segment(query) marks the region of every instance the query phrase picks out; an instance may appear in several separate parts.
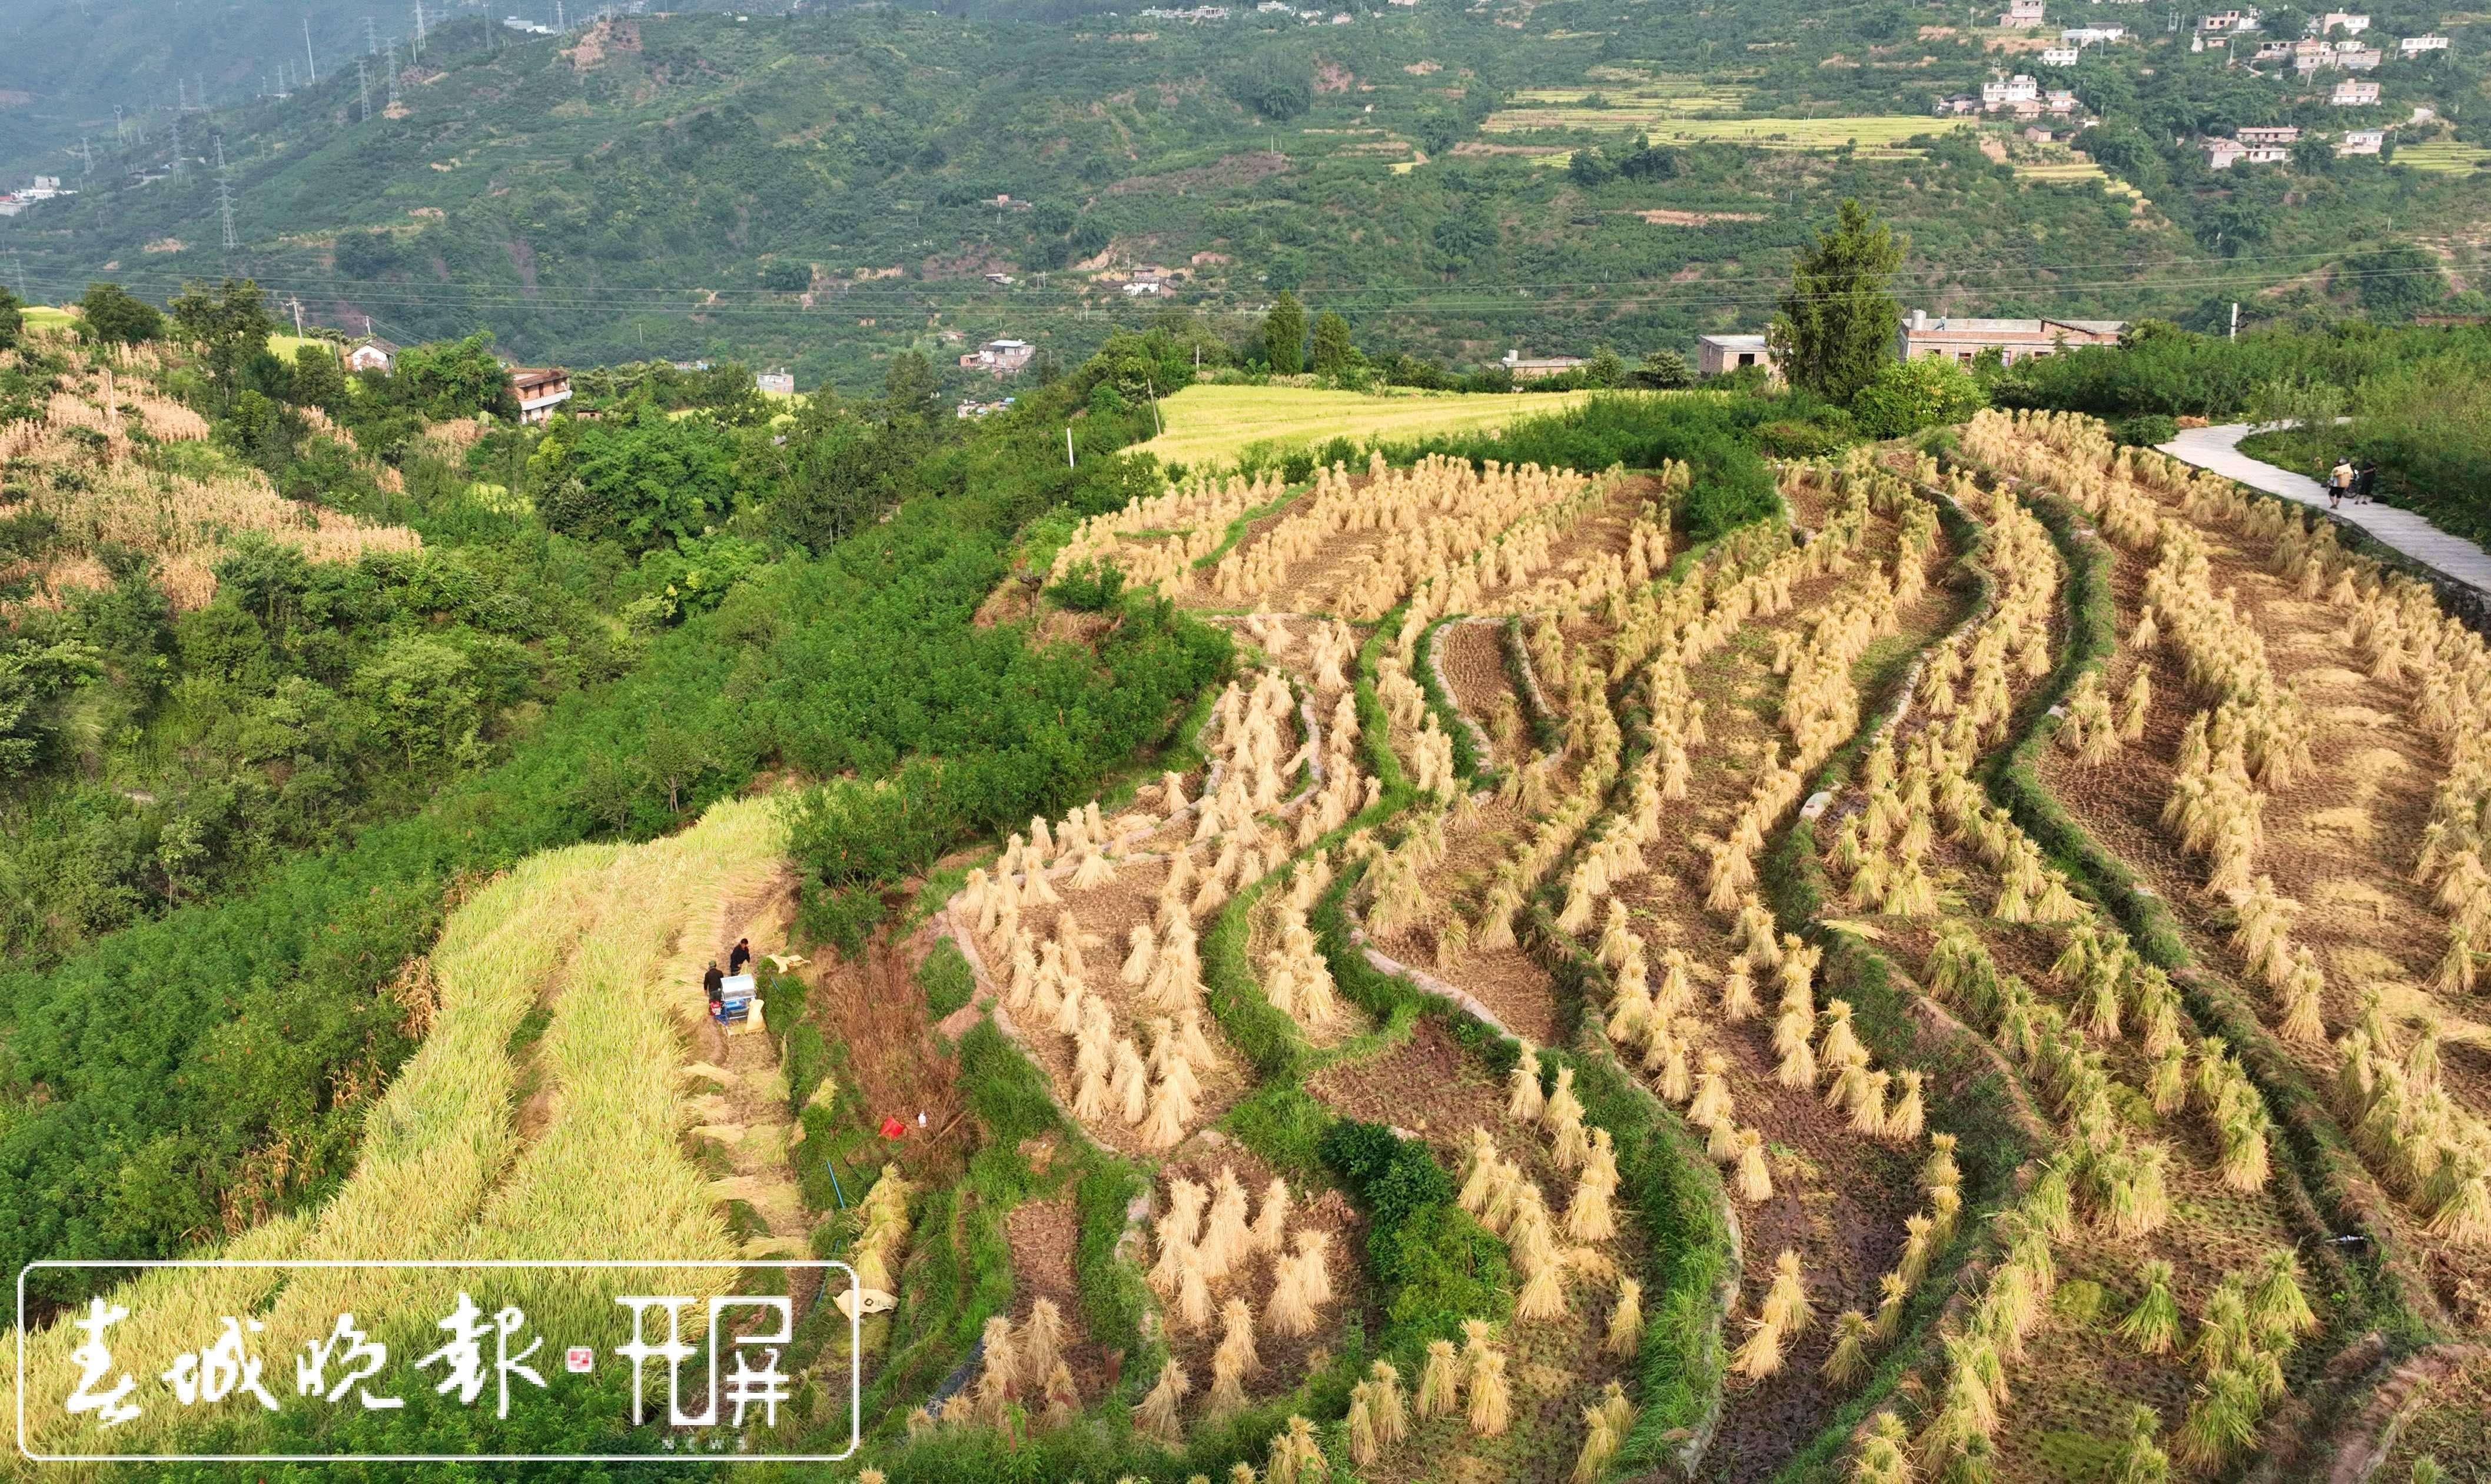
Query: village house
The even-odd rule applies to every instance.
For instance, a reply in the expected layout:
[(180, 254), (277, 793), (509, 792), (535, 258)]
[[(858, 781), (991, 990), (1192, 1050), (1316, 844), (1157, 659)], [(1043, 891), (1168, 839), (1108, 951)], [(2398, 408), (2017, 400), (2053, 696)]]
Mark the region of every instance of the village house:
[(1957, 116), (1978, 113), (1981, 106), (1981, 99), (1976, 94), (1955, 94), (1937, 97), (1934, 101), (1934, 112), (1941, 116)]
[(2335, 65), (2342, 70), (2354, 72), (2375, 71), (2384, 60), (2383, 49), (2353, 43), (2338, 43), (2336, 52)]
[(1702, 335), (1698, 340), (1698, 373), (1705, 376), (1713, 376), (1749, 366), (1763, 366), (1770, 377), (1779, 375), (1765, 335), (1752, 334)]
[(1998, 17), (1997, 26), (2007, 29), (2032, 29), (2044, 25), (2044, 0), (2009, 0), (2008, 10)]
[(1136, 280), (1122, 284), (1122, 289), (1128, 298), (1152, 297), (1158, 297), (1162, 295), (1166, 286), (1162, 281), (1155, 279), (1145, 280)]
[(999, 377), (1015, 375), (1031, 363), (1035, 354), (1035, 346), (1030, 342), (1013, 338), (1004, 338), (982, 342), (976, 351), (963, 354), (957, 360), (963, 369), (981, 370)]
[(2203, 36), (2226, 35), (2258, 30), (2258, 11), (2232, 10), (2201, 16), (2196, 23), (2196, 31)]
[(1916, 309), (1900, 331), (1898, 351), (1904, 361), (1941, 355), (1968, 365), (1984, 352), (1996, 350), (2006, 364), (2056, 353), (2061, 347), (2116, 344), (2126, 328), (2126, 322), (2101, 320), (1934, 317)]
[(2236, 163), (2260, 164), (2287, 162), (2292, 156), (2288, 144), (2248, 142), (2244, 139), (2216, 137), (2204, 140), (2202, 146), (2209, 169), (2229, 169)]
[(2242, 144), (2252, 146), (2292, 145), (2300, 140), (2302, 131), (2299, 125), (2271, 125), (2267, 126), (2242, 126), (2236, 130), (2236, 136)]
[(2279, 39), (2271, 39), (2261, 43), (2249, 60), (2253, 63), (2257, 62), (2289, 60), (2293, 56), (2292, 43)]
[(2066, 116), (2073, 113), (2077, 105), (2077, 100), (2071, 90), (2064, 88), (2052, 88), (2045, 96), (2046, 110), (2055, 116)]
[(2063, 44), (2043, 48), (2039, 54), (2039, 61), (2043, 66), (2066, 67), (2075, 65), (2081, 57), (2080, 47)]
[(962, 421), (980, 419), (1008, 410), (1013, 405), (1016, 399), (1009, 396), (998, 400), (986, 401), (968, 399), (961, 401), (955, 408), (955, 419)]
[(2339, 156), (2376, 156), (2382, 153), (2387, 131), (2381, 129), (2346, 131), (2334, 152)]
[(558, 407), (571, 398), (572, 393), (567, 369), (556, 367), (544, 368), (512, 367), (509, 372), (509, 384), (520, 406), (520, 419), (523, 423), (541, 423), (548, 421)]
[(2089, 25), (2063, 29), (2060, 35), (2061, 43), (2073, 44), (2080, 47), (2095, 44), (2106, 44), (2124, 40), (2126, 35), (2125, 27), (2118, 25)]
[(2413, 57), (2426, 52), (2447, 50), (2450, 44), (2449, 38), (2436, 34), (2400, 39), (2397, 44), (2400, 56)]
[(2364, 14), (2334, 12), (2312, 18), (2307, 25), (2311, 34), (2323, 36), (2334, 30), (2341, 29), (2349, 36), (2358, 34), (2369, 28), (2370, 16)]
[(2039, 87), (2036, 78), (2019, 73), (2011, 77), (1994, 77), (1982, 85), (1981, 100), (1983, 110), (1993, 112), (2024, 103), (2038, 104)]
[(2374, 79), (2346, 77), (2336, 82), (2330, 97), (2330, 103), (2335, 106), (2365, 106), (2375, 104), (2380, 101), (2381, 85)]
[(398, 345), (377, 336), (366, 335), (352, 342), (343, 358), (348, 371), (375, 370), (385, 375), (392, 373)]
[(983, 276), (985, 281), (1000, 286), (1010, 286), (1015, 282), (1013, 276), (998, 271), (985, 273)]
[(1520, 383), (1539, 380), (1576, 369), (1586, 364), (1585, 358), (1564, 355), (1537, 358), (1525, 358), (1516, 350), (1509, 350), (1500, 363), (1510, 372), (1513, 382)]
[(755, 373), (755, 387), (758, 392), (770, 395), (793, 396), (795, 393), (794, 377), (783, 366), (774, 371)]
[(2293, 44), (2292, 58), (2296, 71), (2302, 75), (2307, 75), (2322, 68), (2333, 66), (2336, 59), (2335, 49), (2330, 43), (2318, 38), (2305, 38)]
[(2047, 144), (2052, 142), (2054, 136), (2052, 130), (2037, 125), (2031, 125), (2021, 130), (2021, 137), (2029, 143)]

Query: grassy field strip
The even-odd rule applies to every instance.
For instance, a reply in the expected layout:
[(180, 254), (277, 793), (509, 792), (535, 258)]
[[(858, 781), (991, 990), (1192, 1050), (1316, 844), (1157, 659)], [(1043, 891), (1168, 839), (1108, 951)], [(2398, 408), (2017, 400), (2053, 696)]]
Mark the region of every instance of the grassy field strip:
[(1849, 143), (1862, 147), (1892, 146), (1920, 134), (1938, 134), (1977, 127), (1972, 119), (1872, 115), (1797, 119), (1768, 118), (1688, 119), (1656, 109), (1610, 106), (1605, 108), (1553, 107), (1499, 110), (1481, 126), (1488, 133), (1539, 130), (1612, 131), (1625, 128), (1647, 129), (1656, 141), (1722, 142), (1781, 149), (1831, 149)]
[(2071, 151), (2054, 151), (2049, 159), (2012, 161), (2011, 168), (2017, 179), (2063, 185), (2075, 185), (2090, 182), (2099, 184), (2109, 193), (2143, 200), (2142, 195), (2129, 183), (2111, 176), (2089, 157), (2077, 155)]
[[(722, 802), (682, 835), (637, 847), (588, 845), (534, 857), (487, 887), (453, 915), (431, 958), (439, 1004), (425, 1040), (371, 1114), (355, 1175), (316, 1217), (284, 1216), (247, 1233), (217, 1255), (258, 1259), (397, 1256), (589, 1257), (737, 1255), (701, 1173), (679, 1153), (676, 1073), (682, 1057), (673, 1010), (710, 952), (721, 905), (777, 867), (782, 834), (770, 800)], [(323, 1335), (342, 1308), (394, 1327), (426, 1328), (460, 1276), (348, 1270), (286, 1273), (191, 1270), (154, 1273), (113, 1295), (132, 1311), (113, 1336), (131, 1354), (168, 1354), (214, 1334), (219, 1316), (259, 1309), (268, 1325), (259, 1353), (281, 1356)], [(551, 1095), (548, 1121), (523, 1148), (514, 1111), (526, 1024), (542, 1004), (548, 1012), (534, 1057)], [(77, 1334), (59, 1324), (29, 1339), (27, 1362), (36, 1396), (68, 1395), (78, 1374), (69, 1355)], [(152, 1407), (132, 1428), (178, 1427), (181, 1411)], [(33, 1412), (37, 1444), (74, 1433)], [(539, 1302), (570, 1286), (554, 1278)]]
[(1196, 385), (1160, 399), (1159, 407), (1166, 430), (1141, 448), (1165, 462), (1198, 463), (1232, 459), (1249, 444), (1267, 441), (1293, 444), (1347, 437), (1354, 440), (1401, 439), (1502, 425), (1519, 418), (1570, 408), (1590, 398), (1590, 392), (1506, 394), (1407, 393), (1381, 395), (1283, 387)]

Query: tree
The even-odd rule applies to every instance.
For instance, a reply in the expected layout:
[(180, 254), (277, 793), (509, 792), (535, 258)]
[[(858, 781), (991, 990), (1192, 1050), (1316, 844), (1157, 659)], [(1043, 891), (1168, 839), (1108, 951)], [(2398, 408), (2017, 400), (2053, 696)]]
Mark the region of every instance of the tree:
[(1656, 390), (1675, 390), (1692, 385), (1695, 377), (1684, 355), (1674, 349), (1664, 347), (1656, 349), (1644, 355), (1632, 377), (1638, 385)]
[(403, 750), (409, 766), (454, 750), (474, 735), (481, 713), (471, 659), (457, 647), (444, 638), (417, 632), (396, 638), (356, 672), (354, 691), (371, 706), (376, 728)]
[(1268, 120), (1281, 123), (1305, 112), (1311, 106), (1314, 89), (1313, 64), (1295, 48), (1275, 45), (1260, 48), (1228, 73), (1222, 87), (1237, 103)]
[(894, 354), (887, 366), (882, 400), (886, 419), (894, 422), (905, 421), (923, 425), (938, 413), (942, 393), (929, 359), (921, 352), (910, 350)]
[(1326, 310), (1316, 317), (1312, 334), (1312, 368), (1320, 375), (1336, 376), (1356, 365), (1360, 359), (1346, 320), (1335, 311)]
[(2439, 259), (2426, 250), (2411, 244), (2392, 244), (2345, 257), (2339, 269), (2340, 276), (2351, 279), (2357, 299), (2373, 320), (2395, 323), (2409, 319), (2446, 298), (2447, 285)]
[(1592, 386), (1605, 389), (1618, 387), (1626, 379), (1627, 371), (1622, 357), (1611, 347), (1601, 344), (1582, 367), (1583, 380)]
[(1872, 380), (1853, 396), (1851, 406), (1857, 425), (1873, 438), (1902, 437), (1929, 426), (1964, 421), (1988, 402), (1973, 374), (1947, 356), (1927, 356), (1906, 361), (1890, 360), (1880, 366)]
[(345, 405), (347, 391), (342, 362), (333, 347), (325, 344), (298, 346), (293, 370), (293, 401), (300, 406), (316, 406), (335, 414)]
[(23, 325), (22, 303), (14, 292), (0, 288), (0, 348), (15, 347), (21, 337)]
[(200, 345), (211, 375), (220, 381), (228, 381), (248, 354), (264, 349), (277, 325), (261, 289), (252, 279), (227, 277), (213, 287), (198, 279), (186, 280), (184, 291), (168, 304), (174, 323), (185, 337)]
[(1887, 286), (1903, 260), (1907, 245), (1855, 199), (1847, 198), (1841, 203), (1835, 226), (1796, 257), (1791, 287), (1781, 299), (1770, 332), (1773, 352), (1791, 385), (1844, 402), (1867, 385), (1893, 356), (1901, 310)]
[(1262, 333), (1266, 359), (1274, 375), (1295, 375), (1303, 369), (1305, 322), (1303, 307), (1293, 292), (1283, 290), (1264, 323)]
[(503, 406), (509, 399), (508, 384), (501, 364), (492, 352), (493, 337), (489, 331), (482, 331), (456, 341), (430, 342), (406, 348), (396, 358), (394, 379), (427, 418), (437, 421), (466, 418)]
[(164, 318), (160, 310), (110, 281), (91, 281), (79, 303), (84, 335), (89, 338), (102, 343), (132, 344), (161, 337), (164, 330)]

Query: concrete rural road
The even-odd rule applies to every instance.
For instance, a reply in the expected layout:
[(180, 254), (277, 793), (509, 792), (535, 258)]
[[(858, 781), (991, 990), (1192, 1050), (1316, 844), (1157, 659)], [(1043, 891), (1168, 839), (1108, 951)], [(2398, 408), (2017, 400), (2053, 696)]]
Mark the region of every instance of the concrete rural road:
[[(2491, 595), (2491, 557), (2479, 545), (2443, 531), (2414, 512), (2380, 504), (2346, 505), (2333, 513), (2383, 542), (2486, 595)], [(2159, 451), (2266, 492), (2325, 509), (2327, 490), (2316, 480), (2239, 452), (2238, 443), (2262, 427), (2246, 422), (2182, 430), (2176, 439), (2159, 447)]]

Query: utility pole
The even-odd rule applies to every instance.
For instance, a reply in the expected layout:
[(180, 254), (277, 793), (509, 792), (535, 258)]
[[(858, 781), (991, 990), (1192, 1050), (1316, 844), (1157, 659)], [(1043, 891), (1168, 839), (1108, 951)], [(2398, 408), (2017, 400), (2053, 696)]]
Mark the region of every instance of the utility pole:
[(290, 301), (297, 339), (303, 338), (303, 328), (302, 307), (298, 295)]
[(2236, 301), (2230, 305), (2230, 322), (2228, 338), (2237, 340), (2240, 313), (2240, 304)]
[(311, 38), (307, 15), (303, 22), (303, 28), (307, 53), (308, 82), (317, 84), (316, 60), (313, 55)]

